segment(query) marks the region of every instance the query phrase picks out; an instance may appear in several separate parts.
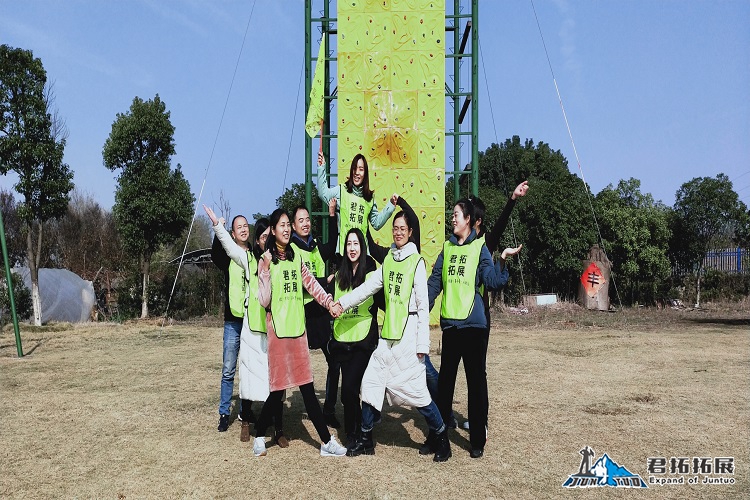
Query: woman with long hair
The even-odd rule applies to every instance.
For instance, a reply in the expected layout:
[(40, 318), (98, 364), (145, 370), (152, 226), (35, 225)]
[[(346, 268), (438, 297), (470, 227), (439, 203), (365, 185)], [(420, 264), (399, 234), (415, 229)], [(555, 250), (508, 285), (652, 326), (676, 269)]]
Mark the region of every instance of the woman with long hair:
[(487, 327), (483, 301), (479, 291), (483, 285), (489, 289), (498, 289), (506, 284), (508, 277), (505, 261), (509, 256), (517, 254), (521, 248), (506, 248), (502, 253), (501, 260), (495, 265), (488, 250), (473, 228), (475, 217), (473, 204), (467, 199), (462, 199), (455, 204), (452, 217), (453, 235), (446, 241), (433, 269), (428, 282), (430, 309), (441, 290), (443, 294), (441, 309), (442, 346), (440, 371), (438, 381), (439, 412), (446, 418), (451, 414), (456, 379), (459, 362), (463, 359), (468, 389), (468, 413), (470, 425), (470, 456), (477, 459), (483, 455), (486, 441), (486, 426), (488, 409), (487, 380), (485, 371), (487, 348), (485, 337)]
[(285, 389), (298, 386), (309, 417), (316, 429), (322, 442), (320, 449), (321, 456), (342, 456), (347, 452), (330, 433), (324, 419), (323, 413), (315, 393), (305, 323), (303, 290), (307, 291), (319, 304), (330, 310), (333, 300), (308, 269), (290, 244), (291, 222), (288, 213), (283, 209), (277, 209), (270, 216), (271, 233), (266, 243), (266, 249), (259, 263), (259, 281), (258, 298), (260, 305), (266, 308), (266, 322), (268, 333), (268, 359), (270, 394), (262, 409), (255, 426), (256, 434), (253, 449), (255, 456), (266, 456), (265, 434), (273, 415), (281, 405)]
[(328, 187), (328, 175), (325, 158), (321, 151), (318, 156), (317, 185), (318, 195), (325, 205), (332, 198), (336, 197), (339, 214), (339, 228), (338, 251), (340, 255), (344, 252), (345, 236), (352, 227), (360, 228), (363, 234), (367, 234), (368, 221), (376, 231), (384, 226), (387, 221), (394, 212), (397, 196), (393, 195), (382, 211), (379, 212), (374, 196), (374, 191), (370, 190), (369, 177), (369, 168), (366, 157), (361, 154), (354, 155), (350, 167), (349, 176), (344, 183), (333, 187)]
[[(375, 294), (380, 300), (370, 297), (361, 305), (348, 309), (334, 320), (332, 336), (328, 343), (328, 350), (333, 358), (340, 363), (342, 376), (341, 396), (344, 409), (344, 427), (347, 437), (347, 448), (353, 448), (361, 422), (360, 390), (362, 379), (373, 351), (377, 347), (378, 337), (377, 309), (379, 302), (382, 307), (382, 294)], [(365, 238), (359, 228), (352, 228), (347, 232), (343, 259), (332, 283), (335, 300), (359, 286), (376, 270), (375, 262), (366, 255)]]
[(427, 388), (424, 361), (424, 356), (429, 353), (430, 340), (429, 331), (429, 315), (425, 264), (413, 241), (413, 233), (409, 219), (403, 212), (399, 212), (393, 219), (393, 245), (382, 266), (361, 285), (342, 297), (331, 309), (335, 318), (344, 311), (359, 305), (380, 290), (384, 290), (385, 306), (385, 318), (378, 345), (370, 359), (362, 379), (362, 413), (361, 434), (353, 447), (348, 450), (347, 455), (374, 454), (375, 444), (371, 435), (377, 415), (382, 409), (383, 399), (387, 392), (390, 404), (416, 407), (425, 418), (435, 442), (434, 461), (440, 462), (448, 460), (451, 455), (446, 429), (437, 407), (433, 401)]

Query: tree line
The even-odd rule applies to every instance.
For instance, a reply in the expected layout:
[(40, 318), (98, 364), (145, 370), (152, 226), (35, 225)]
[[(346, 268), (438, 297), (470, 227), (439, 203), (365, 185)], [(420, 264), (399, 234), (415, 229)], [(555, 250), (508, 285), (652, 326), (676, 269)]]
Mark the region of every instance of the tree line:
[[(19, 177), (13, 192), (0, 190), (0, 200), (11, 264), (28, 265), (32, 275), (31, 306), (35, 322), (39, 323), (38, 269), (42, 267), (66, 268), (91, 281), (106, 308), (106, 293), (116, 286), (118, 310), (126, 317), (165, 313), (177, 270), (174, 260), (181, 255), (192, 220), (194, 197), (178, 163), (173, 169), (170, 158), (175, 154), (174, 130), (166, 105), (158, 95), (146, 101), (136, 96), (127, 112), (117, 114), (102, 150), (103, 166), (118, 175), (113, 210), (102, 208), (91, 196), (74, 189), (72, 169), (62, 161), (67, 135), (64, 122), (54, 108), (53, 93), (40, 60), (29, 51), (1, 45), (0, 50), (0, 175), (14, 170)], [(612, 301), (617, 304), (649, 304), (662, 297), (675, 297), (685, 293), (700, 304), (703, 258), (709, 249), (736, 245), (750, 247), (750, 214), (726, 175), (695, 178), (682, 185), (671, 208), (642, 192), (639, 180), (631, 178), (607, 187), (595, 195), (569, 168), (566, 158), (547, 144), (515, 136), (500, 144), (493, 144), (479, 155), (479, 195), (487, 206), (486, 222), (495, 221), (516, 183), (527, 179), (533, 188), (515, 210), (500, 247), (525, 244), (519, 261), (512, 267), (508, 301), (517, 302), (521, 294), (554, 292), (565, 299), (575, 299), (582, 262), (593, 244), (602, 243), (612, 264)], [(211, 266), (182, 269), (169, 314), (180, 317), (218, 312), (220, 305), (221, 275)], [(210, 224), (202, 215), (194, 221), (187, 251), (210, 247)], [(304, 203), (304, 185), (295, 183), (277, 198), (277, 205), (288, 210)], [(750, 279), (746, 275), (735, 282), (733, 294), (748, 296)], [(446, 182), (446, 210), (452, 209), (453, 177)], [(460, 191), (469, 195), (468, 176), (459, 177)], [(321, 219), (315, 216), (312, 230), (321, 235)], [(230, 205), (223, 199), (222, 214), (229, 219)], [(322, 211), (315, 196), (312, 211)]]

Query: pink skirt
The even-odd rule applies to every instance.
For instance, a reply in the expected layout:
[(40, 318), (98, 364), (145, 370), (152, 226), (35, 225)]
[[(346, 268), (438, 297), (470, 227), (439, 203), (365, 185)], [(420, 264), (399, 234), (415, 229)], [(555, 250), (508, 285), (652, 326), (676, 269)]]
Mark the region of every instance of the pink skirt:
[(273, 327), (272, 317), (269, 311), (266, 319), (268, 331), (268, 353), (269, 383), (271, 391), (278, 391), (304, 385), (313, 381), (313, 378), (306, 331), (302, 336), (295, 338), (278, 338)]

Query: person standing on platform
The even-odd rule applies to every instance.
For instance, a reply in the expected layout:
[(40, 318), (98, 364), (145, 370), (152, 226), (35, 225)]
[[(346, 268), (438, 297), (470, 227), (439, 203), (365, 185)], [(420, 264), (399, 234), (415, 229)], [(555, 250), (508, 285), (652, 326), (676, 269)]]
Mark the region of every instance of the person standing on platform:
[(374, 192), (370, 189), (369, 178), (369, 168), (366, 158), (361, 154), (356, 154), (352, 160), (348, 179), (342, 184), (332, 187), (328, 187), (328, 177), (325, 166), (326, 162), (323, 154), (319, 152), (318, 157), (317, 182), (317, 192), (323, 203), (327, 204), (331, 198), (336, 198), (338, 202), (339, 216), (339, 236), (337, 250), (339, 254), (343, 254), (345, 243), (344, 239), (349, 229), (356, 227), (360, 229), (363, 234), (367, 234), (368, 222), (376, 231), (383, 227), (395, 210), (395, 204), (390, 201), (380, 213), (374, 198)]

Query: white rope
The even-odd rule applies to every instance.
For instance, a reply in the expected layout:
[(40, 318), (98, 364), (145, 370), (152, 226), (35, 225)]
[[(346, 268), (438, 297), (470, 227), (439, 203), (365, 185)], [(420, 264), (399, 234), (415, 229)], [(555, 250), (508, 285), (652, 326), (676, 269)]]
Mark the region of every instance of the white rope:
[(188, 233), (171, 290), (167, 305), (165, 309), (164, 315), (161, 327), (163, 328), (166, 320), (176, 286), (177, 281), (184, 259), (192, 230), (197, 216), (206, 182), (207, 177), (218, 141), (233, 86), (239, 66), (253, 14), (256, 2), (254, 0), (251, 9), (249, 17), (243, 37), (241, 46), (238, 55), (234, 71), (231, 79), (224, 106), (207, 166), (206, 167), (200, 191), (196, 203), (192, 219), (190, 224)]
[[(549, 56), (544, 38), (535, 8), (533, 0), (530, 0), (532, 8), (542, 42), (545, 54), (551, 74), (564, 119), (568, 133), (573, 149), (576, 161), (587, 197), (601, 247), (606, 255), (606, 249), (603, 240), (598, 222), (593, 205), (591, 192), (586, 187), (586, 183), (579, 156), (575, 144), (567, 116), (556, 80)], [(614, 277), (610, 276), (613, 286), (614, 286), (620, 308), (622, 308), (622, 303), (618, 289)]]

